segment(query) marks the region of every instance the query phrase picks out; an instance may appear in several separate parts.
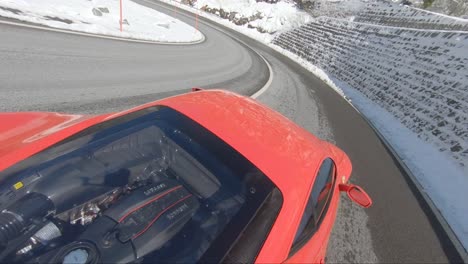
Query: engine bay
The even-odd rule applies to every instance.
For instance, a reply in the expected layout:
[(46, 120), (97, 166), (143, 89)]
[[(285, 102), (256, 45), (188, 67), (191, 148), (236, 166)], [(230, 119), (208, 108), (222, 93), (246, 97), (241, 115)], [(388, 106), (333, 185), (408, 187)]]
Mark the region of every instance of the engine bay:
[(78, 139), (80, 146), (64, 151), (68, 145), (61, 146), (54, 157), (14, 174), (0, 189), (0, 261), (12, 263), (68, 263), (197, 262), (205, 252), (243, 206), (248, 193), (255, 193), (255, 188), (248, 184), (256, 175), (240, 178), (232, 168), (219, 160), (216, 156), (188, 135), (162, 121), (141, 121), (114, 128), (104, 133)]
[[(75, 218), (71, 218), (70, 225), (81, 225), (82, 232), (63, 247), (57, 247), (34, 259), (34, 262), (45, 263), (130, 263), (145, 256), (153, 251), (161, 248), (179, 232), (195, 214), (199, 207), (198, 199), (187, 191), (183, 186), (172, 180), (168, 180), (153, 184), (146, 185), (115, 201), (112, 205), (100, 203), (102, 201), (94, 201), (80, 208), (80, 219), (85, 221), (78, 222)], [(61, 236), (62, 231), (67, 235), (62, 221), (57, 221), (47, 221), (44, 226), (32, 236), (28, 245), (15, 253), (19, 262), (35, 251), (40, 251), (41, 247), (45, 248), (55, 239)], [(105, 199), (115, 197), (116, 192), (111, 192)], [(59, 227), (56, 223), (61, 223), (62, 230)], [(106, 211), (105, 207), (110, 207)], [(99, 214), (100, 210), (104, 212)]]

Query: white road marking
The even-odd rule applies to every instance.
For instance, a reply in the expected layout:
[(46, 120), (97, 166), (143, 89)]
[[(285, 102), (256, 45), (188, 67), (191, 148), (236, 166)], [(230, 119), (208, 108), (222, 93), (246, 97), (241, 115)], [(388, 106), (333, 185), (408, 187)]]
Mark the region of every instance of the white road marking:
[(261, 54), (257, 53), (264, 61), (266, 64), (268, 68), (269, 72), (269, 78), (268, 80), (263, 87), (251, 96), (254, 100), (255, 99), (265, 92), (271, 85), (271, 84), (273, 80), (273, 71), (270, 64), (269, 63)]

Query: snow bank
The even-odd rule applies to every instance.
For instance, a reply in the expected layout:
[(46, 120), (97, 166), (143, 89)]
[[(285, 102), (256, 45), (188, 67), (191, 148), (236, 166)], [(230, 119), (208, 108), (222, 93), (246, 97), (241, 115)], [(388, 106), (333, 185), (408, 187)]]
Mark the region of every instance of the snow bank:
[(0, 0), (0, 16), (48, 26), (51, 27), (95, 34), (99, 34), (127, 38), (163, 42), (193, 42), (203, 40), (203, 35), (198, 30), (176, 19), (154, 10), (137, 4), (128, 0), (123, 0), (123, 15), (124, 21), (122, 33), (119, 29), (119, 0), (44, 0), (40, 1), (20, 0)]
[(297, 10), (293, 1), (280, 1), (275, 4), (272, 4), (264, 2), (258, 2), (255, 0), (239, 0), (235, 1), (217, 0), (198, 0), (193, 2), (193, 7), (197, 9), (203, 10), (234, 22), (235, 24), (245, 26), (248, 28), (256, 29), (262, 32), (273, 33), (288, 30), (309, 22), (313, 19), (308, 13)]

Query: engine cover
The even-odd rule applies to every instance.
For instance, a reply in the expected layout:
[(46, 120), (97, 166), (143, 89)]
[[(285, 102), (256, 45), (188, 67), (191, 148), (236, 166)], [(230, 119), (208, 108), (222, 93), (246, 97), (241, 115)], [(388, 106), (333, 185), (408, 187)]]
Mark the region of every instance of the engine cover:
[[(63, 247), (69, 249), (65, 252), (62, 250), (51, 259), (57, 262), (61, 262), (65, 259), (74, 258), (79, 254), (88, 256), (97, 255), (101, 257), (97, 262), (108, 263), (127, 263), (142, 257), (151, 252), (160, 248), (180, 231), (196, 212), (199, 207), (199, 203), (196, 197), (176, 181), (166, 180), (161, 182), (143, 187), (134, 191), (131, 195), (124, 197), (110, 208), (84, 231), (77, 241)], [(93, 250), (89, 243), (95, 246)], [(86, 243), (86, 248), (82, 246)]]
[(198, 199), (176, 181), (167, 180), (162, 182), (148, 186), (136, 191), (129, 197), (123, 199), (113, 207), (106, 211), (105, 215), (119, 223), (116, 227), (118, 231), (117, 238), (121, 243), (132, 241), (136, 250), (136, 257), (139, 258), (160, 247), (176, 234), (194, 214), (199, 206)]

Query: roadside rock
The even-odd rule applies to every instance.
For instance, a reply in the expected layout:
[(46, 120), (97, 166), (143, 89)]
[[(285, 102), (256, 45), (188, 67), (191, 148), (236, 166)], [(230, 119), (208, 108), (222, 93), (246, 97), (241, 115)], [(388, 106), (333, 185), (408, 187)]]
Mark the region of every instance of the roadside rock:
[(193, 6), (196, 1), (197, 0), (182, 0), (181, 3), (187, 5)]
[(109, 13), (109, 9), (106, 7), (98, 7), (98, 10), (102, 12), (103, 13)]
[(166, 28), (167, 29), (171, 28), (170, 27), (170, 25), (166, 23), (162, 24), (157, 24), (157, 26)]
[(226, 19), (237, 25), (241, 26), (246, 25), (250, 28), (254, 28), (258, 30), (259, 32), (263, 33), (268, 32), (261, 27), (257, 27), (250, 24), (248, 23), (250, 22), (261, 19), (263, 18), (263, 14), (259, 12), (249, 17), (241, 16), (240, 16), (238, 12), (233, 12), (235, 11), (230, 12), (223, 10), (225, 9), (210, 8), (209, 6), (205, 5), (200, 9), (206, 12), (211, 13), (220, 17), (224, 19)]
[(102, 15), (102, 13), (99, 9), (93, 8), (92, 11), (95, 16), (97, 16), (101, 17)]

